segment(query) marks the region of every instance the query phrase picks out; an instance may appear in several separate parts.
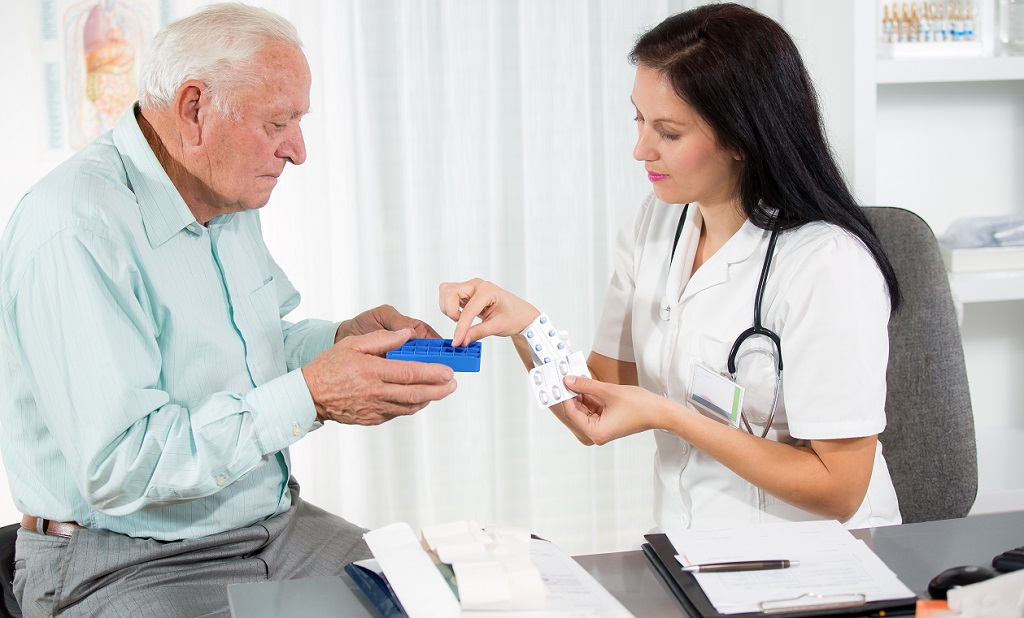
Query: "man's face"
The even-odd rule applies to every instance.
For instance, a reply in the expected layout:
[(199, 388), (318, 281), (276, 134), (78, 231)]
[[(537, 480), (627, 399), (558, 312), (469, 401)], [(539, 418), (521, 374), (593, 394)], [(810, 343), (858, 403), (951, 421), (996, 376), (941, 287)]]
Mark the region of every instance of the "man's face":
[(263, 68), (264, 84), (228, 93), (240, 114), (238, 121), (222, 115), (209, 104), (204, 108), (201, 141), (185, 162), (189, 171), (199, 182), (194, 210), (198, 220), (203, 223), (216, 216), (246, 210), (257, 209), (267, 204), (286, 163), (302, 164), (306, 157), (303, 135), (299, 124), (304, 114), (308, 112), (311, 77), (307, 62), (301, 50), (283, 43), (275, 43), (263, 50), (255, 59)]

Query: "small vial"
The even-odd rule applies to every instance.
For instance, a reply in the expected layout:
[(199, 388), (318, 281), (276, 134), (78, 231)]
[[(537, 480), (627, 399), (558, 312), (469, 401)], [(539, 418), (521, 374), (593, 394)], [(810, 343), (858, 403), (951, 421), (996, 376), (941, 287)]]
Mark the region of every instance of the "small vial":
[(932, 28), (932, 36), (934, 41), (941, 42), (946, 40), (946, 28), (943, 14), (938, 4), (934, 1), (929, 4), (928, 13)]
[(968, 0), (965, 4), (964, 10), (963, 27), (963, 36), (964, 40), (969, 41), (975, 40), (976, 9), (974, 3)]
[(922, 5), (921, 8), (918, 21), (918, 40), (922, 42), (931, 42), (933, 39), (931, 20), (929, 19), (926, 5)]
[(949, 25), (949, 39), (952, 41), (961, 41), (963, 32), (962, 28), (960, 4), (949, 1), (946, 8), (947, 18)]

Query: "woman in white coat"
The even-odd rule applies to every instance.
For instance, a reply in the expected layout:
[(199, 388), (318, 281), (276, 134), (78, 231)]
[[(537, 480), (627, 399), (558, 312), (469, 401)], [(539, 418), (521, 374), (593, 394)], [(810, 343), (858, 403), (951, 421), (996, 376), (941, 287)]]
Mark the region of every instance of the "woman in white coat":
[[(615, 250), (614, 271), (588, 367), (593, 379), (568, 376), (563, 383), (579, 396), (551, 408), (584, 444), (598, 444), (652, 429), (656, 438), (655, 517), (661, 530), (736, 526), (769, 521), (833, 518), (853, 528), (901, 522), (896, 497), (877, 437), (884, 428), (889, 315), (901, 302), (895, 274), (868, 222), (846, 186), (825, 140), (815, 93), (794, 42), (776, 22), (754, 11), (734, 4), (714, 4), (672, 16), (639, 38), (629, 58), (637, 67), (632, 96), (639, 133), (633, 156), (643, 163), (654, 190), (620, 233)], [(492, 335), (511, 336), (528, 367), (533, 367), (522, 331), (541, 313), (534, 306), (485, 280), (441, 284), (440, 309), (457, 323), (452, 343), (459, 346)]]

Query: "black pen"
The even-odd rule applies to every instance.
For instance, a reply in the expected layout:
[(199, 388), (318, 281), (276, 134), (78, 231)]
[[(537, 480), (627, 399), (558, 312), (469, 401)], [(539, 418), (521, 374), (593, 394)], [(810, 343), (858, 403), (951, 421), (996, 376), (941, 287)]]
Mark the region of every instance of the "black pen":
[(711, 563), (686, 566), (682, 567), (682, 570), (688, 572), (733, 572), (759, 570), (783, 569), (798, 565), (798, 561), (794, 560), (755, 560), (753, 561), (742, 561)]

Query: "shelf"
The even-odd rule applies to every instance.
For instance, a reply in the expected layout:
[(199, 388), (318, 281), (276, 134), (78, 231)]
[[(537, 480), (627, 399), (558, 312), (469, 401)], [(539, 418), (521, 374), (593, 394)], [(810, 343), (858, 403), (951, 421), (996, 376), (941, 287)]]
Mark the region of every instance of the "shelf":
[(899, 84), (1020, 80), (1024, 79), (1024, 56), (1016, 55), (995, 56), (914, 58), (915, 59), (876, 59), (876, 84)]
[(1020, 448), (1024, 441), (1024, 426), (984, 426), (977, 423), (976, 434), (978, 465), (978, 495), (970, 514), (1008, 511), (1024, 509), (1024, 480), (1019, 473), (1024, 461), (1024, 456)]
[(963, 273), (949, 273), (950, 284), (957, 300), (964, 303), (1006, 301), (1024, 299), (1024, 270), (1012, 270), (1008, 271), (971, 272)]

